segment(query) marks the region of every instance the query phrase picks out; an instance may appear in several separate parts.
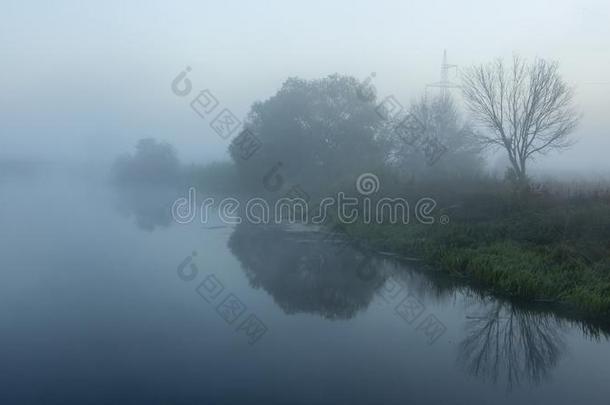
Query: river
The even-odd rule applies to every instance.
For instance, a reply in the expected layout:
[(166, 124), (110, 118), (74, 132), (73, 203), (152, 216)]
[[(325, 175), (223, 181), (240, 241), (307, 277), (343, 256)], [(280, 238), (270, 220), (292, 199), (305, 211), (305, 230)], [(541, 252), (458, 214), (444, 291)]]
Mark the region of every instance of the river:
[(226, 226), (220, 223), (175, 224), (169, 210), (176, 192), (148, 187), (116, 188), (96, 176), (54, 169), (42, 173), (0, 177), (0, 326), (0, 404), (336, 404), (607, 404), (610, 400), (610, 342), (604, 329), (548, 310), (495, 299), (446, 278), (418, 263), (362, 253), (321, 231), (263, 226)]

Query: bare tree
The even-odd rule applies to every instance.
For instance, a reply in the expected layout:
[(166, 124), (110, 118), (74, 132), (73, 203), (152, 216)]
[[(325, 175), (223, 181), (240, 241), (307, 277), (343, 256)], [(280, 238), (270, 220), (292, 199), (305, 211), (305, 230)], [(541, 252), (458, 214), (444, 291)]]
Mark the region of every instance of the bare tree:
[(522, 184), (527, 183), (526, 164), (537, 154), (544, 154), (549, 151), (565, 148), (572, 144), (568, 136), (575, 129), (580, 117), (573, 106), (573, 91), (560, 76), (557, 63), (538, 58), (530, 63), (514, 55), (511, 67), (506, 68), (502, 59), (486, 65), (474, 66), (463, 73), (463, 85), (462, 89), (466, 105), (478, 123), (482, 124), (487, 131), (478, 134), (477, 138), (484, 147), (500, 147), (506, 150), (517, 180)]

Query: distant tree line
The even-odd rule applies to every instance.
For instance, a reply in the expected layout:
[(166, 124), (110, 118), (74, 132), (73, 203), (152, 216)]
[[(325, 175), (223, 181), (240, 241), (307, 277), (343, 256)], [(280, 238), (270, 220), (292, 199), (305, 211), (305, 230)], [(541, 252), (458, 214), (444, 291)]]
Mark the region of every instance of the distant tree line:
[[(332, 192), (357, 178), (360, 174), (372, 172), (400, 183), (476, 179), (484, 172), (483, 150), (489, 146), (505, 150), (511, 166), (507, 177), (518, 185), (528, 184), (527, 167), (532, 158), (552, 150), (568, 147), (571, 143), (569, 136), (577, 125), (579, 117), (573, 106), (573, 91), (560, 77), (556, 63), (538, 59), (530, 63), (516, 56), (509, 68), (501, 61), (465, 69), (462, 79), (462, 94), (471, 122), (464, 117), (453, 98), (446, 95), (421, 97), (407, 108), (396, 111), (385, 106), (387, 99), (379, 100), (374, 87), (367, 81), (361, 82), (352, 77), (335, 74), (321, 79), (309, 80), (290, 78), (285, 81), (279, 91), (267, 100), (254, 102), (244, 124), (244, 130), (252, 134), (260, 145), (255, 154), (244, 159), (239, 136), (233, 139), (229, 151), (234, 165), (224, 163), (182, 168), (171, 145), (148, 138), (138, 141), (135, 153), (119, 157), (114, 168), (115, 179), (122, 183), (136, 182), (173, 183), (186, 176), (200, 186), (225, 191), (236, 188), (276, 193), (290, 184), (299, 186), (313, 194)], [(279, 179), (272, 188), (265, 182), (271, 177)]]

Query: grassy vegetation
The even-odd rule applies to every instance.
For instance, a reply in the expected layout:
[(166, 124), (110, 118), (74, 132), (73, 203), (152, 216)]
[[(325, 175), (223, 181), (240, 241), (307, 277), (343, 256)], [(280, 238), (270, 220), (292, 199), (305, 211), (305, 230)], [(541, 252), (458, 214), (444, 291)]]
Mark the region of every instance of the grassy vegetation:
[(550, 301), (567, 304), (591, 316), (610, 317), (610, 200), (594, 196), (571, 198), (562, 198), (547, 195), (512, 198), (502, 195), (465, 195), (450, 215), (450, 224), (423, 225), (414, 220), (408, 225), (381, 224), (377, 225), (359, 223), (345, 226), (345, 231), (352, 236), (365, 239), (376, 248), (401, 254), (418, 256), (439, 269), (460, 277), (465, 277), (496, 294), (523, 299)]

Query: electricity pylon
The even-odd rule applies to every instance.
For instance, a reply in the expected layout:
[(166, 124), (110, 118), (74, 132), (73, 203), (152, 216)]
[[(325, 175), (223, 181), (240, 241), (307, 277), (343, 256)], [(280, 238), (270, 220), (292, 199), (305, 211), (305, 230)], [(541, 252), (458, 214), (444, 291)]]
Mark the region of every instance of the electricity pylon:
[(443, 53), (443, 58), (440, 70), (440, 81), (435, 83), (428, 84), (427, 87), (436, 87), (441, 89), (441, 95), (444, 99), (448, 93), (448, 89), (455, 88), (460, 88), (461, 86), (449, 80), (449, 72), (452, 68), (457, 70), (457, 65), (447, 63), (447, 53), (446, 48)]

